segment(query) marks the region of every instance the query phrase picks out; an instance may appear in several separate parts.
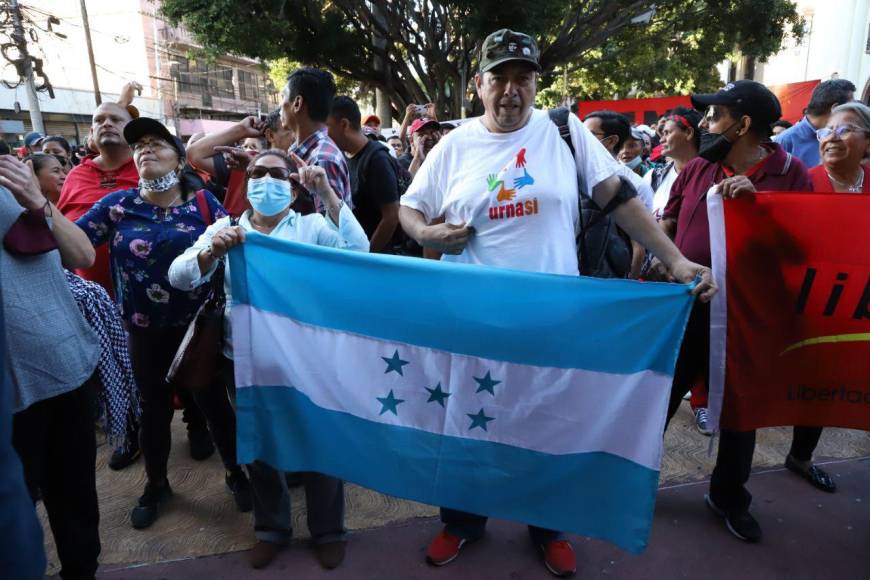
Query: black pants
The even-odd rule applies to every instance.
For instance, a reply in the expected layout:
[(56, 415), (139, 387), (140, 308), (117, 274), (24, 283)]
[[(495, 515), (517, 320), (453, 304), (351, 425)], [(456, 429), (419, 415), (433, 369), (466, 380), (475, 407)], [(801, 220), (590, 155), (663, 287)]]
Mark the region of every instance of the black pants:
[[(710, 493), (713, 502), (721, 509), (730, 513), (739, 513), (747, 510), (751, 502), (751, 494), (746, 490), (745, 485), (749, 478), (755, 446), (755, 431), (744, 432), (721, 430), (716, 464), (711, 478)], [(669, 404), (667, 422), (669, 423), (681, 404), (683, 396), (688, 393), (698, 379), (706, 380), (709, 375), (709, 345), (710, 311), (709, 304), (696, 302), (691, 313), (676, 365)]]
[(795, 426), (793, 432), (793, 439), (789, 454), (799, 461), (810, 461), (820, 439), (823, 429), (820, 427), (811, 427)]
[(62, 568), (60, 574), (63, 579), (79, 579), (94, 578), (101, 549), (99, 534), (99, 510), (95, 479), (96, 445), (93, 383), (89, 381), (76, 390), (41, 401), (14, 415), (13, 422), (13, 444), (22, 462), (26, 485), (34, 504), (41, 495), (48, 516)]
[[(166, 479), (168, 458), (171, 446), (171, 423), (174, 412), (172, 402), (173, 386), (166, 382), (165, 376), (186, 330), (182, 327), (165, 329), (130, 329), (130, 351), (135, 378), (141, 391), (140, 446), (144, 457), (147, 477), (150, 482), (161, 483)], [(227, 469), (237, 469), (235, 446), (235, 418), (225, 390), (217, 381), (210, 389), (189, 392), (209, 424), (216, 446)], [(179, 384), (179, 392), (185, 392), (184, 386)]]
[[(755, 431), (739, 431), (721, 430), (716, 465), (711, 477), (710, 494), (713, 501), (718, 507), (729, 513), (738, 513), (748, 510), (752, 496), (745, 487), (750, 475), (756, 439)], [(710, 310), (709, 304), (696, 302), (691, 313), (676, 365), (670, 398), (667, 419), (668, 424), (681, 404), (683, 397), (698, 380), (709, 380), (709, 352)], [(823, 429), (813, 427), (795, 427), (791, 454), (797, 459), (810, 460)]]
[[(488, 517), (443, 507), (439, 509), (441, 520), (444, 524), (448, 533), (470, 541), (476, 540), (483, 536), (488, 519)], [(533, 542), (540, 545), (556, 540), (562, 539), (563, 535), (559, 532), (536, 526), (529, 525), (528, 529)]]

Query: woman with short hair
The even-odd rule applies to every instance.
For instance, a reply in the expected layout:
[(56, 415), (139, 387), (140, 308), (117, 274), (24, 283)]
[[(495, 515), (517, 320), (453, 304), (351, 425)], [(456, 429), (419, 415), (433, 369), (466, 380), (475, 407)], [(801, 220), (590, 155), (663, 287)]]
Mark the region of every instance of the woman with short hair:
[[(307, 164), (296, 155), (290, 157), (283, 151), (272, 149), (260, 153), (252, 161), (247, 170), (246, 194), (251, 207), (242, 214), (236, 226), (226, 217), (211, 225), (195, 243), (174, 261), (169, 271), (169, 279), (174, 287), (189, 292), (205, 286), (217, 269), (219, 262), (224, 262), (224, 287), (226, 294), (225, 338), (221, 373), (230, 392), (235, 393), (232, 338), (229, 311), (231, 307), (231, 270), (225, 257), (229, 249), (244, 242), (247, 235), (253, 232), (277, 239), (366, 252), (370, 249), (366, 234), (348, 207), (343, 204), (330, 185), (323, 168)], [(258, 541), (249, 554), (252, 568), (264, 568), (291, 539), (290, 502), (284, 475), (263, 462), (258, 461), (248, 466), (253, 490), (255, 535)], [(318, 560), (326, 568), (335, 568), (343, 561), (345, 544), (343, 482), (327, 475), (306, 472), (301, 475), (305, 488), (309, 528)], [(296, 195), (291, 178), (319, 197), (326, 210), (326, 216), (316, 213), (301, 215), (290, 209)]]
[(827, 192), (870, 193), (870, 167), (862, 163), (870, 151), (870, 107), (856, 101), (834, 107), (826, 127), (816, 130), (819, 146), (821, 164), (808, 170), (813, 183), (814, 192)]

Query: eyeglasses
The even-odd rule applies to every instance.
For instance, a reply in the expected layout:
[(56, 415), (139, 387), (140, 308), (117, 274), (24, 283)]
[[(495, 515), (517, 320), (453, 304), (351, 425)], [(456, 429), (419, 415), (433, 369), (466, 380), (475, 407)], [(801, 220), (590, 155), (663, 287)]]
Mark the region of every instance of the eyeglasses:
[(819, 142), (828, 139), (833, 135), (838, 139), (844, 139), (854, 132), (863, 132), (866, 134), (870, 132), (858, 126), (850, 124), (844, 124), (832, 129), (827, 127), (816, 130), (816, 135)]
[(704, 116), (704, 120), (709, 124), (715, 123), (720, 120), (721, 116), (719, 109), (715, 106), (711, 105), (707, 110)]
[(286, 167), (275, 167), (255, 166), (248, 171), (248, 176), (253, 179), (259, 179), (268, 175), (275, 179), (284, 180), (289, 180), (290, 172)]
[(139, 141), (135, 143), (131, 146), (133, 153), (139, 153), (143, 151), (147, 148), (153, 152), (162, 149), (171, 147), (168, 143), (164, 141), (159, 139), (148, 141)]

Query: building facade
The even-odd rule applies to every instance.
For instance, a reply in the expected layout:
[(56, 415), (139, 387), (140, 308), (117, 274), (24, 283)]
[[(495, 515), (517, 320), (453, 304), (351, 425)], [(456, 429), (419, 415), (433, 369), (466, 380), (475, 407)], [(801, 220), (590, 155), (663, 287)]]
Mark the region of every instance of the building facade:
[(870, 0), (796, 0), (797, 11), (806, 21), (805, 36), (800, 40), (787, 38), (781, 50), (764, 62), (755, 62), (746, 58), (724, 63), (719, 69), (724, 82), (742, 78), (750, 78), (768, 85), (778, 85), (812, 80), (847, 79), (853, 82), (857, 88), (856, 97), (870, 104)]
[[(103, 101), (116, 101), (125, 82), (136, 81), (143, 85), (143, 93), (134, 100), (142, 115), (160, 119), (174, 132), (184, 138), (196, 132), (216, 130), (249, 114), (266, 114), (277, 106), (278, 95), (260, 62), (232, 56), (201, 57), (201, 50), (186, 30), (172, 26), (157, 14), (160, 2), (147, 0), (86, 0), (97, 79)], [(54, 100), (45, 92), (38, 92), (38, 98), (47, 134), (60, 134), (77, 145), (85, 142), (96, 102), (84, 31), (84, 22), (78, 1), (28, 0), (22, 8), (26, 28), (33, 29), (37, 39), (28, 41), (28, 49), (33, 56), (42, 60), (42, 67), (54, 90)], [(13, 146), (32, 128), (24, 86), (9, 88), (0, 86), (0, 133)], [(14, 68), (6, 66), (3, 79), (15, 82)]]

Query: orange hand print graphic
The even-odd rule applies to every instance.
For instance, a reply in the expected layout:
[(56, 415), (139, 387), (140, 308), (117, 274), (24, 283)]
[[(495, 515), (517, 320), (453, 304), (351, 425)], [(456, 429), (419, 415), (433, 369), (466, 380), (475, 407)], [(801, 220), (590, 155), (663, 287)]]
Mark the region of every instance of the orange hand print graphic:
[(501, 186), (496, 198), (498, 202), (506, 201), (510, 201), (514, 198), (516, 194), (516, 190), (512, 189), (506, 189), (502, 181)]

